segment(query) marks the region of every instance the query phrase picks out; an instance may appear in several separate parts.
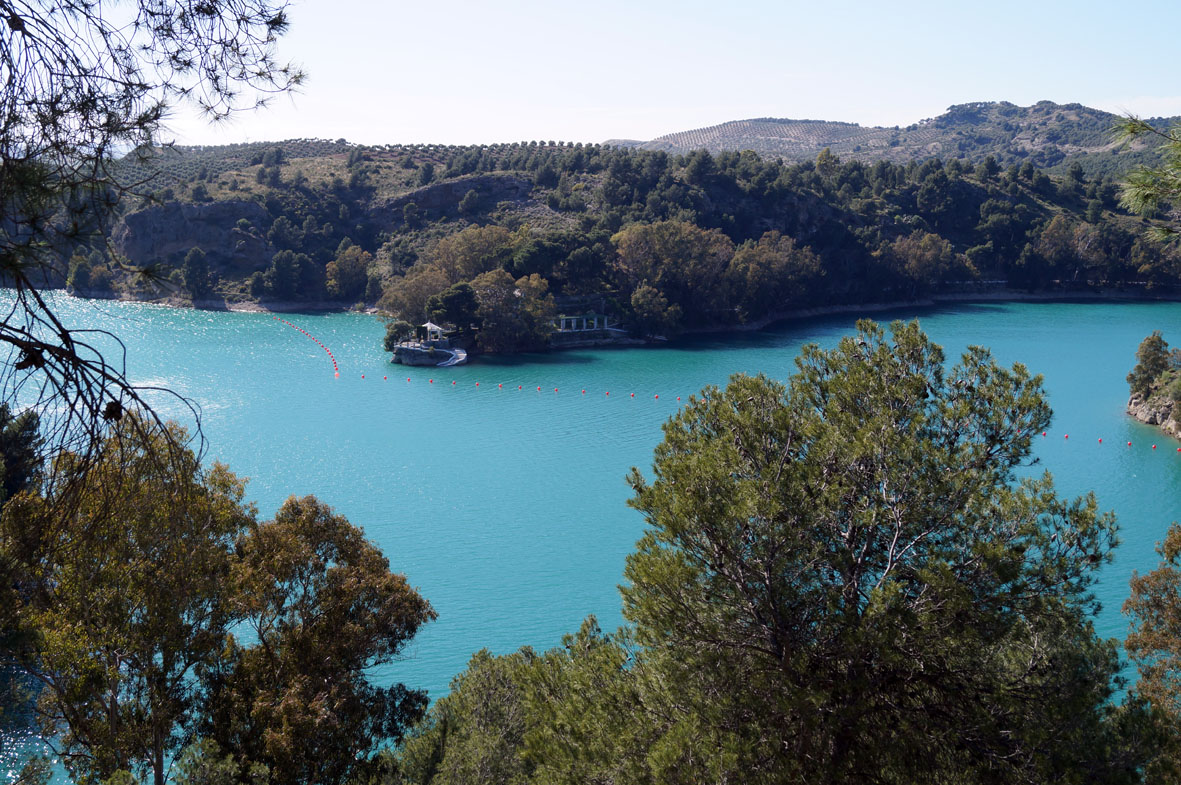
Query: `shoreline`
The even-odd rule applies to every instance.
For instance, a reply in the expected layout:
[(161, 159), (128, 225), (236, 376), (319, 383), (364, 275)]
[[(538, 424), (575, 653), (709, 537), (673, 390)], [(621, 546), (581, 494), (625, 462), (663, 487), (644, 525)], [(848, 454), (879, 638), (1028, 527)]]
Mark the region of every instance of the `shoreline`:
[(1099, 302), (1181, 302), (1181, 291), (1161, 293), (1121, 289), (1058, 290), (1033, 292), (1013, 289), (1003, 289), (983, 292), (949, 292), (913, 298), (887, 301), (837, 304), (781, 311), (753, 321), (737, 325), (688, 329), (680, 335), (707, 335), (760, 330), (781, 323), (847, 313), (869, 312), (921, 307), (937, 307), (944, 304), (963, 304), (975, 302), (1069, 302), (1076, 301)]
[[(1008, 288), (966, 292), (946, 292), (896, 300), (833, 304), (779, 311), (749, 322), (738, 324), (692, 328), (681, 331), (676, 337), (716, 335), (757, 331), (779, 324), (841, 314), (874, 312), (911, 308), (934, 308), (946, 304), (1024, 302), (1181, 302), (1181, 290), (1171, 288), (1158, 292), (1150, 292), (1141, 287), (1070, 290), (1060, 289), (1034, 292)], [(125, 302), (142, 302), (174, 308), (227, 312), (252, 313), (360, 313), (379, 316), (376, 306), (368, 305), (363, 309), (330, 301), (274, 301), (270, 302), (242, 301), (231, 302), (219, 299), (204, 299), (196, 302), (181, 298), (138, 299), (130, 297), (86, 297)], [(547, 351), (563, 351), (567, 349), (650, 346), (666, 346), (670, 341), (662, 336), (645, 339), (636, 338), (575, 341), (568, 344), (550, 347)]]
[(367, 306), (362, 310), (333, 301), (276, 301), (265, 303), (250, 301), (228, 301), (223, 299), (209, 298), (194, 301), (187, 298), (175, 297), (138, 298), (124, 295), (106, 296), (99, 294), (78, 294), (61, 287), (60, 291), (71, 297), (114, 302), (141, 303), (171, 308), (220, 312), (259, 313), (346, 313), (351, 312), (377, 314), (377, 309), (373, 306)]

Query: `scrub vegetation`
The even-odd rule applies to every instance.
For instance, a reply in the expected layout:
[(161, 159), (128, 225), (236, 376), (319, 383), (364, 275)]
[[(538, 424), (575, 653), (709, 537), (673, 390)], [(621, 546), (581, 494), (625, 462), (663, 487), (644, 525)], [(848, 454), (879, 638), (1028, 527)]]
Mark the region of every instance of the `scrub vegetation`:
[[(1177, 250), (1143, 234), (1144, 220), (1121, 208), (1119, 184), (1107, 174), (1089, 173), (1078, 160), (1050, 175), (1029, 157), (1003, 165), (994, 155), (869, 161), (823, 149), (810, 160), (792, 163), (746, 151), (670, 153), (600, 145), (542, 142), (464, 147), (387, 145), (374, 147), (300, 140), (267, 146), (183, 149), (127, 163), (127, 177), (153, 183), (152, 200), (129, 204), (111, 242), (75, 249), (67, 283), (80, 294), (143, 297), (188, 295), (195, 301), (369, 305), (410, 324), (446, 318), (457, 328), (478, 330), (486, 318), (500, 326), (485, 348), (496, 351), (545, 347), (551, 323), (502, 313), (497, 286), (476, 286), (476, 277), (492, 273), (541, 295), (537, 313), (564, 312), (604, 311), (639, 337), (757, 322), (807, 308), (1006, 290), (1077, 292), (1104, 286), (1134, 292), (1170, 290), (1181, 278)], [(163, 289), (119, 273), (111, 253), (135, 263), (172, 266), (172, 286)], [(477, 299), (467, 312), (447, 315), (427, 302), (463, 284), (476, 287)], [(205, 252), (204, 265), (195, 270), (188, 256), (195, 247)], [(505, 340), (504, 322), (521, 322), (511, 340)]]

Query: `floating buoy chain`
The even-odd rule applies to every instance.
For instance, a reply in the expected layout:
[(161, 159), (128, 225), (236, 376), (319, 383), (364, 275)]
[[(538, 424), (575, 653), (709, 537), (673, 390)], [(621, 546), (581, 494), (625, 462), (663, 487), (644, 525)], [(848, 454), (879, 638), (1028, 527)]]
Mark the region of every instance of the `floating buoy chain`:
[(335, 377), (339, 378), (340, 374), (338, 364), (331, 350), (318, 339), (303, 328), (283, 318), (273, 315), (273, 319), (297, 330), (313, 341), (325, 351), (332, 363)]

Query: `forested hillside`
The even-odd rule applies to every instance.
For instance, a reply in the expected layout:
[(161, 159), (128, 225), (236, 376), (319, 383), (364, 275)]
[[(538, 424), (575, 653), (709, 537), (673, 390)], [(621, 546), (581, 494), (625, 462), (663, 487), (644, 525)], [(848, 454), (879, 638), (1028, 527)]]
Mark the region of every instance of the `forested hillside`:
[[(1120, 118), (1111, 113), (1075, 104), (1060, 105), (1046, 100), (1025, 108), (1006, 102), (978, 102), (951, 106), (944, 114), (903, 127), (872, 127), (851, 123), (765, 118), (733, 121), (713, 126), (663, 135), (650, 141), (618, 140), (619, 145), (684, 154), (701, 148), (713, 152), (749, 150), (795, 162), (814, 158), (826, 146), (839, 155), (869, 162), (884, 160), (898, 162), (935, 157), (966, 159), (975, 163), (992, 154), (1003, 166), (1028, 161), (1039, 167), (1065, 172), (1071, 163), (1079, 162), (1088, 175), (1115, 174), (1141, 163), (1151, 163), (1157, 154), (1157, 143), (1123, 147), (1110, 131)], [(1153, 120), (1158, 127), (1168, 127), (1178, 118)]]
[[(127, 180), (150, 183), (151, 197), (128, 206), (106, 244), (74, 250), (68, 285), (80, 294), (191, 298), (195, 301), (372, 305), (410, 324), (428, 317), (464, 328), (486, 326), (484, 349), (507, 351), (546, 345), (554, 313), (604, 310), (637, 335), (669, 335), (685, 329), (733, 326), (809, 306), (890, 301), (1001, 284), (1024, 289), (1175, 285), (1181, 275), (1178, 253), (1141, 236), (1143, 220), (1119, 210), (1117, 183), (1073, 165), (1062, 175), (1049, 175), (1029, 161), (1004, 167), (991, 156), (973, 166), (956, 158), (901, 162), (844, 160), (825, 148), (813, 160), (792, 164), (746, 152), (676, 154), (552, 141), (483, 146), (356, 146), (343, 142), (298, 140), (275, 144), (174, 150), (122, 162)], [(162, 271), (171, 283), (163, 287), (143, 276), (124, 274), (116, 260)]]

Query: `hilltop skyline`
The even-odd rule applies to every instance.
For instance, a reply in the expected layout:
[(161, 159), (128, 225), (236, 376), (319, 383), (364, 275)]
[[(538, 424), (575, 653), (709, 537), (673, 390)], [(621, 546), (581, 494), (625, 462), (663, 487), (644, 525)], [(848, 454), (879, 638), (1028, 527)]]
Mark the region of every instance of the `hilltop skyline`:
[(660, 0), (636, 6), (609, 0), (592, 8), (517, 0), (492, 6), (465, 0), (374, 7), (352, 0), (295, 3), (290, 7), (291, 31), (279, 43), (278, 57), (302, 64), (309, 78), (300, 94), (276, 97), (271, 107), (211, 128), (189, 110), (173, 112), (169, 136), (182, 144), (218, 144), (300, 137), (343, 138), (362, 143), (488, 143), (543, 139), (596, 142), (611, 138), (650, 139), (672, 132), (746, 118), (769, 117), (853, 122), (868, 126), (903, 126), (940, 114), (953, 104), (984, 101), (1079, 103), (1112, 112), (1156, 116), (1181, 115), (1181, 91), (1163, 65), (1181, 10), (1165, 2), (1146, 3), (1136, 15), (1115, 13), (1097, 2), (1022, 4), (1009, 0), (978, 8), (950, 8), (932, 1), (884, 5), (858, 1), (827, 9), (792, 2), (779, 4), (747, 0), (728, 6)]

